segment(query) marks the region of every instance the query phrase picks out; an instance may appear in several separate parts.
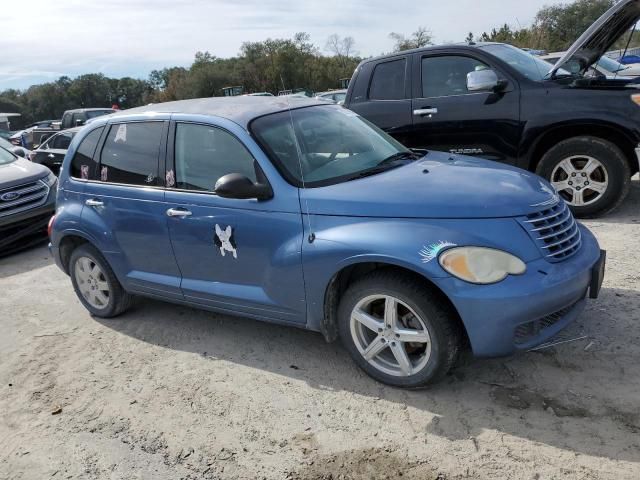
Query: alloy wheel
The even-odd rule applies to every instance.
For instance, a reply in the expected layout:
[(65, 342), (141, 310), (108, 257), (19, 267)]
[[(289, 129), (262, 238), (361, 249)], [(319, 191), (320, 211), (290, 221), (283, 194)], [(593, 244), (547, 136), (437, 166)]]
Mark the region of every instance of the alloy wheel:
[(556, 165), (551, 175), (551, 182), (555, 189), (569, 205), (576, 207), (587, 206), (599, 200), (606, 191), (609, 183), (607, 170), (601, 162), (595, 158), (589, 156), (579, 155), (575, 155), (564, 159)]
[(432, 341), (425, 323), (407, 304), (395, 297), (387, 295), (374, 295), (361, 299), (352, 310), (350, 321), (350, 329), (353, 340), (358, 350), (364, 359), (378, 370), (391, 376), (407, 377), (420, 372), (428, 363), (431, 356)]
[(84, 299), (93, 307), (97, 309), (103, 309), (108, 306), (110, 295), (109, 283), (100, 267), (93, 259), (84, 256), (77, 259), (75, 266), (75, 276), (78, 287)]

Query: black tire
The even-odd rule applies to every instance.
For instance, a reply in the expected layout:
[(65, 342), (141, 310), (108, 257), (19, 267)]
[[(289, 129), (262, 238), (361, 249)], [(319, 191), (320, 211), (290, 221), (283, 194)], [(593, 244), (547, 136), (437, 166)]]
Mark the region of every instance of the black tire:
[[(457, 316), (448, 303), (421, 281), (410, 275), (390, 270), (379, 270), (355, 282), (347, 288), (340, 301), (338, 312), (338, 322), (339, 334), (342, 342), (358, 366), (374, 379), (391, 386), (410, 389), (422, 388), (443, 378), (456, 362), (462, 343), (463, 333)], [(352, 311), (359, 301), (371, 295), (390, 295), (405, 303), (421, 318), (427, 329), (431, 338), (431, 354), (425, 366), (419, 371), (409, 376), (394, 376), (381, 371), (366, 360), (359, 351), (351, 332), (350, 320)]]
[[(96, 317), (107, 318), (118, 316), (127, 310), (130, 306), (132, 297), (122, 287), (110, 266), (103, 256), (96, 248), (89, 244), (83, 244), (74, 250), (71, 254), (68, 267), (68, 271), (75, 291), (80, 301), (89, 312)], [(98, 266), (102, 272), (109, 289), (108, 303), (102, 308), (97, 308), (92, 305), (86, 300), (81, 292), (76, 274), (76, 263), (83, 257), (88, 258)]]
[[(586, 218), (602, 216), (618, 207), (628, 194), (631, 180), (631, 174), (628, 162), (622, 151), (615, 145), (607, 140), (590, 136), (581, 136), (567, 139), (557, 144), (546, 152), (537, 166), (536, 173), (552, 183), (552, 174), (557, 165), (568, 157), (585, 155), (594, 158), (600, 162), (606, 171), (608, 179), (608, 185), (606, 190), (590, 204), (582, 206), (576, 206), (570, 205), (573, 212), (577, 217)], [(567, 200), (567, 193), (560, 192), (561, 196)]]

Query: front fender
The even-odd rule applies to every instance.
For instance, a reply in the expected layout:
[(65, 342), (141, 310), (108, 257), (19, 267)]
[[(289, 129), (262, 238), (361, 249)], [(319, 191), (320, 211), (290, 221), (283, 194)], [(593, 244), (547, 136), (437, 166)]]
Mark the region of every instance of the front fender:
[(540, 253), (528, 236), (515, 220), (510, 218), (499, 219), (447, 220), (401, 219), (322, 216), (315, 216), (309, 221), (313, 232), (307, 231), (305, 237), (313, 233), (314, 242), (304, 242), (302, 251), (307, 298), (308, 329), (319, 330), (323, 317), (326, 292), (333, 278), (342, 270), (352, 265), (368, 263), (380, 263), (403, 268), (416, 273), (430, 280), (449, 277), (448, 273), (442, 269), (437, 260), (438, 253), (453, 246), (472, 245), (501, 249), (516, 255), (526, 262), (540, 258)]

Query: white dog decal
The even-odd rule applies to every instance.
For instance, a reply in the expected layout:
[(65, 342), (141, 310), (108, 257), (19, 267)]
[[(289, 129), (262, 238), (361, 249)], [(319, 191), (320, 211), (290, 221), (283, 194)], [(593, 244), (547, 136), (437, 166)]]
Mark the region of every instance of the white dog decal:
[(227, 226), (224, 231), (217, 223), (215, 226), (216, 238), (215, 236), (214, 240), (215, 245), (220, 249), (220, 252), (223, 257), (226, 255), (226, 251), (232, 253), (233, 257), (237, 259), (237, 247), (234, 240), (233, 231), (231, 226)]

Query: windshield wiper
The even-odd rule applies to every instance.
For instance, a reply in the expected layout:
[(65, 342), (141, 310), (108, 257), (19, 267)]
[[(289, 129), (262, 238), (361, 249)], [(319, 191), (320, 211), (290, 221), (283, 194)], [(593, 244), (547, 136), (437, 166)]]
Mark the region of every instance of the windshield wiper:
[(410, 151), (405, 151), (403, 152), (398, 152), (386, 158), (379, 163), (375, 168), (393, 163), (399, 160), (408, 160), (412, 161), (416, 160), (422, 157), (418, 154)]
[(375, 166), (357, 173), (350, 177), (349, 180), (367, 177), (374, 175), (393, 169), (402, 165), (401, 161), (414, 161), (422, 157), (421, 155), (408, 151), (406, 152), (398, 152), (386, 158)]

